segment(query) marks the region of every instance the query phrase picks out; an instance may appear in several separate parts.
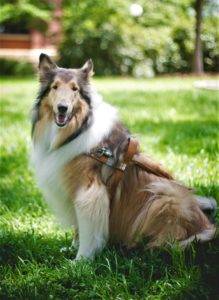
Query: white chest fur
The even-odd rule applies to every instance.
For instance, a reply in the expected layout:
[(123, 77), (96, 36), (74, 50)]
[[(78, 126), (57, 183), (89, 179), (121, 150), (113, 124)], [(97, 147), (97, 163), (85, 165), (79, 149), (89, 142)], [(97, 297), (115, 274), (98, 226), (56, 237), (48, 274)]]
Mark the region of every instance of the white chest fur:
[(74, 140), (56, 150), (50, 150), (56, 134), (59, 129), (54, 123), (48, 124), (41, 139), (34, 144), (31, 159), (35, 169), (36, 178), (39, 186), (40, 187), (47, 202), (63, 225), (68, 226), (75, 225), (75, 221), (73, 199), (69, 199), (68, 195), (63, 186), (62, 181), (62, 170), (65, 165), (75, 157), (83, 153), (87, 153), (94, 147), (98, 145), (101, 141), (111, 130), (117, 118), (117, 114), (114, 108), (98, 99), (98, 101), (93, 103), (93, 122), (90, 128), (89, 128)]

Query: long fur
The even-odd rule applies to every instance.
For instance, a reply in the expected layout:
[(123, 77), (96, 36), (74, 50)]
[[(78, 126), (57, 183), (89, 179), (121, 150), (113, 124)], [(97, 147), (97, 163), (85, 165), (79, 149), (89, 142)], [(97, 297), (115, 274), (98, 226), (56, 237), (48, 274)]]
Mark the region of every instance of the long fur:
[[(129, 133), (124, 126), (119, 123), (116, 111), (112, 106), (103, 102), (101, 98), (91, 87), (89, 83), (89, 76), (92, 72), (92, 65), (89, 61), (82, 69), (59, 69), (48, 57), (43, 56), (40, 61), (41, 91), (34, 106), (33, 131), (33, 142), (32, 161), (35, 167), (36, 178), (46, 200), (63, 225), (72, 226), (79, 232), (79, 249), (76, 259), (83, 257), (92, 258), (96, 252), (102, 249), (108, 240), (115, 243), (119, 242), (129, 247), (135, 246), (142, 238), (147, 237), (151, 240), (147, 246), (152, 247), (160, 246), (176, 239), (184, 247), (196, 238), (203, 241), (211, 239), (214, 235), (216, 229), (209, 221), (200, 208), (208, 206), (210, 202), (196, 196), (189, 189), (175, 181), (152, 173), (149, 169), (161, 170), (159, 165), (149, 161), (149, 167), (148, 172), (135, 164), (130, 164), (126, 170), (116, 190), (112, 190), (114, 179), (114, 174), (110, 168), (102, 165), (97, 161), (86, 155), (95, 148), (99, 146), (108, 145), (116, 156), (120, 152)], [(64, 128), (58, 127), (54, 121), (55, 98), (56, 92), (52, 91), (52, 84), (59, 79), (65, 95), (69, 95), (75, 104), (73, 117)], [(69, 89), (71, 82), (80, 86), (80, 93), (74, 93)], [(92, 116), (90, 123), (87, 119)], [(162, 174), (169, 174), (164, 170)], [(74, 135), (75, 131), (80, 133)]]
[(45, 125), (43, 125), (41, 129), (42, 131), (39, 138), (35, 143), (32, 153), (32, 161), (35, 167), (35, 171), (38, 183), (43, 192), (46, 199), (53, 209), (60, 221), (65, 225), (71, 225), (73, 218), (71, 211), (72, 211), (72, 205), (66, 200), (65, 191), (62, 184), (62, 169), (73, 159), (83, 153), (89, 153), (91, 149), (100, 143), (104, 137), (108, 135), (113, 125), (117, 118), (116, 110), (107, 104), (102, 102), (101, 98), (94, 93), (91, 97), (93, 104), (93, 117), (94, 119), (91, 127), (76, 139), (63, 146), (60, 148), (52, 150), (54, 146), (57, 135), (60, 133), (61, 129), (58, 129), (56, 125), (47, 121)]

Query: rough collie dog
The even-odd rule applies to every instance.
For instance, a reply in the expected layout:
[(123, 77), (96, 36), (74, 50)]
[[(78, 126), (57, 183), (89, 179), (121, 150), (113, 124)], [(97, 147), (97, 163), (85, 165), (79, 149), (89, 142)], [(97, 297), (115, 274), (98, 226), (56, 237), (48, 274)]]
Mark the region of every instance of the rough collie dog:
[(130, 132), (120, 123), (115, 109), (110, 105), (104, 102), (92, 87), (89, 80), (93, 73), (93, 65), (91, 60), (87, 61), (81, 69), (69, 69), (59, 68), (46, 54), (41, 54), (39, 64), (40, 90), (33, 108), (32, 132), (33, 146), (32, 160), (35, 166), (37, 180), (46, 200), (62, 223), (75, 228), (79, 241), (79, 247), (76, 259), (84, 258), (93, 258), (96, 252), (102, 249), (107, 241), (123, 244), (128, 247), (134, 247), (144, 236), (149, 239), (148, 247), (160, 246), (174, 240), (179, 241), (180, 245), (185, 246), (195, 239), (202, 241), (207, 241), (214, 237), (215, 229), (201, 209), (210, 209), (213, 203), (207, 198), (197, 196), (189, 189), (173, 179), (171, 175), (139, 151), (137, 143), (131, 139)]

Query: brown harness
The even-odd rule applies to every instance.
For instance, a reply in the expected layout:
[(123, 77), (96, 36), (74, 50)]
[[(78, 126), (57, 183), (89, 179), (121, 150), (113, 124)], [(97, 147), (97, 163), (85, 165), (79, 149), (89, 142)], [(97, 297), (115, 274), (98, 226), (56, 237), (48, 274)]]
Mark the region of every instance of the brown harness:
[[(137, 140), (133, 138), (128, 138), (127, 146), (124, 152), (122, 160), (115, 164), (113, 159), (113, 155), (109, 149), (104, 147), (98, 148), (93, 152), (90, 153), (89, 156), (103, 164), (108, 166), (114, 170), (113, 177), (113, 181), (110, 186), (112, 193), (115, 194), (117, 186), (121, 180), (128, 165), (132, 163), (136, 165), (147, 172), (155, 175), (161, 177), (169, 179), (173, 179), (173, 177), (167, 172), (158, 164), (154, 162), (147, 156), (139, 151), (139, 144)], [(107, 181), (106, 185), (109, 182)]]

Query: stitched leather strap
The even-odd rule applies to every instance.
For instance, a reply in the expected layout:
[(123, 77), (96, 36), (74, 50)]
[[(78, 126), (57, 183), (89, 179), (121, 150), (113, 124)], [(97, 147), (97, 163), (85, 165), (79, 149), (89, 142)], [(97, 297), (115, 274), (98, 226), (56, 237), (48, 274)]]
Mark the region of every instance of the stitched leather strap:
[(129, 138), (128, 145), (127, 144), (127, 149), (124, 155), (124, 163), (128, 164), (129, 163), (131, 162), (134, 155), (135, 154), (139, 152), (139, 144), (137, 140), (133, 138)]
[(145, 154), (139, 153), (137, 154), (135, 154), (132, 159), (132, 162), (137, 165), (141, 168), (147, 171), (147, 172), (158, 176), (161, 177), (169, 179), (173, 179), (172, 175), (170, 174), (162, 168), (162, 166), (152, 161), (151, 158), (147, 157)]

